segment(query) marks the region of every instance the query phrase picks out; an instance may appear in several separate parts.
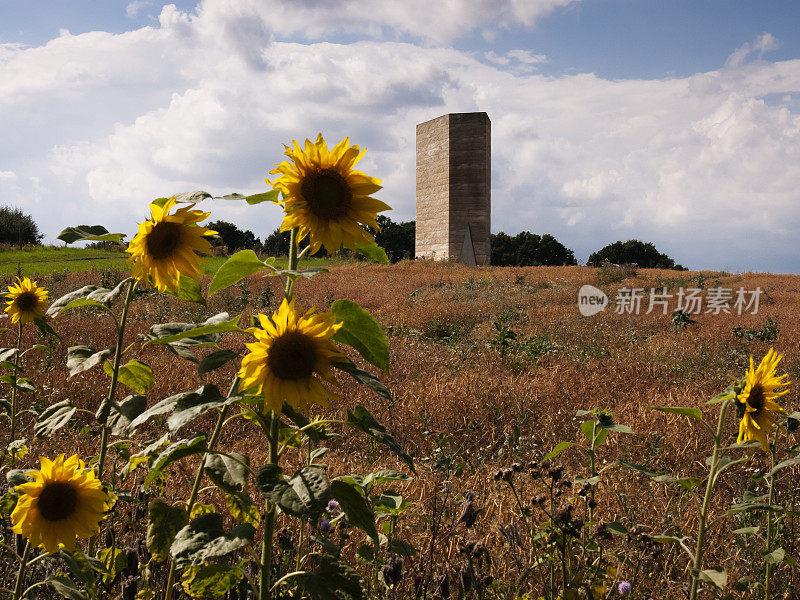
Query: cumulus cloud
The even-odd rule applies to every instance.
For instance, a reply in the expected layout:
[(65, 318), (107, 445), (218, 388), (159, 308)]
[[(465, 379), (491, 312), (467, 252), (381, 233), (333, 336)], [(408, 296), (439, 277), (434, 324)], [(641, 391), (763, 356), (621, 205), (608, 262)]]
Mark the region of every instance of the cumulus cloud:
[[(800, 91), (800, 61), (730, 61), (720, 70), (677, 79), (609, 81), (589, 73), (557, 77), (513, 70), (509, 65), (535, 65), (546, 58), (527, 52), (507, 53), (495, 62), (450, 48), (395, 41), (367, 40), (346, 44), (286, 42), (276, 32), (284, 21), (264, 17), (256, 4), (207, 0), (194, 15), (165, 6), (156, 26), (121, 34), (64, 35), (39, 48), (0, 48), (0, 108), (9, 133), (0, 144), (0, 165), (15, 178), (0, 176), (4, 197), (27, 208), (51, 237), (65, 226), (93, 220), (130, 234), (152, 198), (198, 188), (215, 193), (263, 191), (270, 166), (281, 159), (282, 144), (321, 133), (334, 143), (343, 137), (370, 149), (359, 167), (384, 180), (380, 198), (394, 207), (393, 220), (414, 219), (414, 124), (448, 112), (487, 111), (493, 123), (493, 230), (551, 232), (583, 258), (606, 243), (634, 237), (651, 241), (684, 265), (800, 271), (793, 245), (800, 218), (800, 117), (793, 101)], [(216, 218), (230, 220), (263, 236), (278, 226), (281, 216), (277, 207), (218, 202), (210, 206)], [(750, 54), (775, 44), (763, 36), (748, 48)]]

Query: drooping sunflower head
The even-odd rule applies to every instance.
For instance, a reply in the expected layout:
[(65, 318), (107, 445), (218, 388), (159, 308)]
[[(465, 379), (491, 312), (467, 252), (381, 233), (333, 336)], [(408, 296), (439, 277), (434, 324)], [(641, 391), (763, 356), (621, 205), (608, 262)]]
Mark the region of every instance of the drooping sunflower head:
[(763, 450), (768, 450), (768, 435), (773, 429), (775, 418), (774, 413), (784, 413), (784, 410), (774, 399), (789, 392), (788, 388), (781, 390), (776, 389), (789, 385), (788, 374), (776, 375), (777, 365), (783, 357), (771, 348), (756, 369), (753, 358), (750, 356), (750, 366), (745, 376), (743, 389), (736, 398), (737, 407), (742, 415), (737, 443), (752, 440), (758, 440), (761, 444)]
[(162, 206), (156, 203), (150, 204), (151, 218), (141, 223), (136, 235), (131, 241), (127, 249), (131, 256), (127, 261), (132, 264), (132, 276), (145, 282), (150, 276), (154, 285), (160, 292), (178, 290), (180, 274), (199, 280), (201, 273), (199, 266), (198, 254), (210, 254), (211, 244), (203, 237), (218, 233), (197, 224), (209, 217), (210, 213), (192, 209), (194, 203), (176, 210), (174, 214), (169, 214), (175, 203), (175, 198), (171, 198)]
[(36, 282), (27, 277), (17, 279), (16, 284), (9, 286), (6, 295), (6, 305), (5, 312), (11, 317), (12, 323), (20, 322), (25, 325), (37, 318), (43, 318), (47, 307), (48, 291), (44, 288), (38, 286)]
[(11, 516), (13, 531), (27, 538), (32, 546), (42, 548), (49, 553), (56, 553), (61, 545), (72, 551), (76, 548), (76, 537), (89, 538), (99, 530), (99, 524), (108, 509), (108, 497), (92, 469), (85, 469), (85, 464), (75, 455), (65, 459), (63, 454), (52, 461), (42, 456), (40, 470), (26, 473), (33, 481), (19, 485), (15, 488), (21, 495)]
[(284, 401), (297, 410), (304, 410), (310, 402), (326, 405), (329, 398), (340, 398), (327, 388), (320, 379), (332, 384), (337, 384), (330, 368), (330, 363), (348, 361), (330, 339), (341, 327), (331, 313), (313, 314), (313, 308), (301, 315), (295, 310), (294, 301), (284, 300), (271, 319), (262, 314), (258, 315), (261, 328), (256, 327), (246, 330), (256, 337), (256, 342), (247, 344), (249, 353), (243, 358), (239, 376), (242, 380), (242, 389), (254, 389), (256, 394), (264, 396), (264, 411), (271, 409), (279, 415)]
[(353, 249), (356, 243), (370, 244), (375, 240), (361, 225), (367, 225), (379, 231), (376, 213), (391, 209), (388, 205), (369, 196), (381, 189), (380, 180), (353, 169), (367, 150), (359, 151), (359, 146), (350, 146), (348, 137), (329, 150), (320, 132), (314, 143), (307, 139), (303, 149), (295, 139), (292, 148), (286, 147), (285, 155), (292, 160), (279, 163), (270, 173), (280, 175), (273, 181), (265, 181), (283, 193), (282, 203), (286, 214), (281, 226), (282, 232), (298, 228), (298, 241), (310, 236), (311, 253), (315, 252), (323, 245), (331, 254), (343, 246)]

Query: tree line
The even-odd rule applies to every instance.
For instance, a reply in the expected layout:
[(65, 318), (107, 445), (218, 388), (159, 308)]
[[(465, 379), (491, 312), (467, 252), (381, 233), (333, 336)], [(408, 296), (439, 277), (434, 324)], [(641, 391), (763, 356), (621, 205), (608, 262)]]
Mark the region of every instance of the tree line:
[[(540, 235), (525, 231), (512, 236), (502, 232), (491, 234), (491, 263), (495, 266), (560, 266), (577, 264), (573, 251), (562, 244), (550, 234)], [(653, 268), (686, 270), (667, 255), (658, 251), (654, 244), (634, 239), (614, 242), (591, 254), (587, 262), (588, 266), (599, 267), (606, 263), (621, 264), (635, 264), (641, 268)], [(234, 223), (219, 220), (208, 223), (208, 227), (219, 233), (209, 241), (215, 246), (227, 248), (228, 254), (244, 249), (250, 249), (259, 254), (274, 256), (287, 255), (289, 250), (289, 232), (274, 231), (262, 241), (250, 230), (241, 230)], [(377, 220), (380, 230), (367, 228), (392, 262), (413, 258), (415, 251), (415, 221), (395, 222), (385, 215), (378, 215)], [(0, 244), (22, 246), (40, 244), (43, 237), (32, 217), (18, 208), (2, 206), (0, 210)], [(315, 256), (326, 257), (327, 253), (323, 246)], [(301, 244), (301, 248), (308, 243), (305, 239)]]

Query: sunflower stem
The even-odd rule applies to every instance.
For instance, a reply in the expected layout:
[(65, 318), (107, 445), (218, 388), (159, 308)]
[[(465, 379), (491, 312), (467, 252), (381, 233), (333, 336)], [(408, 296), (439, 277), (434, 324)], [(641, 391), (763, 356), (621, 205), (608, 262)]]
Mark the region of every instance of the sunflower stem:
[[(196, 501), (200, 488), (204, 472), (206, 458), (208, 454), (206, 453), (202, 458), (187, 503), (187, 514), (191, 515), (192, 509)], [(219, 416), (208, 445), (208, 450), (211, 451), (215, 447), (224, 424), (226, 421), (226, 415), (229, 407), (225, 405), (220, 412)], [(165, 600), (171, 600), (173, 591), (175, 576), (175, 564), (174, 560), (170, 559), (170, 565), (164, 597)], [(228, 393), (228, 397), (237, 394), (240, 380), (238, 376), (235, 376)]]
[[(12, 387), (11, 412), (10, 437), (9, 445), (15, 441), (15, 436), (17, 412), (17, 375), (19, 368), (19, 357), (21, 352), (22, 334), (22, 319), (18, 323), (18, 329), (17, 352), (14, 357), (14, 384)], [(14, 452), (12, 451), (9, 459), (10, 465), (13, 469), (15, 459)]]
[(714, 437), (714, 445), (704, 498), (699, 513), (699, 520), (696, 550), (694, 556), (693, 567), (690, 574), (690, 593), (689, 600), (696, 600), (700, 573), (702, 568), (702, 564), (707, 527), (708, 510), (713, 489), (716, 479), (726, 413), (732, 400), (726, 400), (722, 404)]
[(29, 539), (24, 549), (23, 554), (20, 560), (20, 566), (13, 593), (12, 600), (19, 600), (22, 591), (26, 568), (28, 563), (27, 560), (31, 547)]
[[(598, 418), (595, 414), (593, 423), (591, 444), (590, 449), (590, 478), (593, 478), (597, 475), (596, 470), (596, 452), (597, 430)], [(595, 499), (595, 486), (593, 483), (590, 488), (590, 500), (588, 504), (588, 513), (590, 522), (594, 522), (594, 506), (596, 502)]]
[[(120, 365), (123, 353), (122, 348), (126, 323), (130, 305), (136, 285), (136, 280), (130, 280), (126, 294), (121, 318), (117, 326), (117, 342), (115, 350), (110, 387), (107, 401), (103, 402), (96, 413), (96, 418), (102, 425), (101, 437), (97, 471), (97, 478), (102, 481), (108, 448), (108, 438), (111, 430), (106, 424), (114, 399), (119, 376)], [(97, 536), (90, 537), (88, 548), (89, 556), (94, 556)]]
[[(259, 600), (268, 600), (271, 596), (272, 541), (274, 534), (274, 530), (276, 515), (276, 506), (269, 501), (265, 501), (264, 534), (262, 542), (260, 587)], [(278, 452), (278, 437), (280, 416), (273, 411), (269, 437), (269, 463), (277, 465), (279, 457)]]
[[(291, 229), (290, 239), (290, 243), (288, 265), (288, 270), (292, 271), (296, 270), (299, 262), (298, 258), (297, 237), (297, 228)], [(288, 276), (285, 287), (285, 298), (289, 303), (293, 298), (293, 289), (295, 280)]]
[[(766, 556), (768, 557), (772, 550), (773, 525), (772, 512), (771, 508), (766, 511), (767, 526), (766, 539)], [(766, 559), (765, 571), (764, 590), (764, 596), (765, 600), (769, 600), (771, 593), (772, 564)], [(771, 507), (774, 501), (774, 476), (768, 476), (768, 505)], [(777, 439), (776, 442), (770, 445), (771, 468), (770, 471), (775, 468), (776, 447)]]

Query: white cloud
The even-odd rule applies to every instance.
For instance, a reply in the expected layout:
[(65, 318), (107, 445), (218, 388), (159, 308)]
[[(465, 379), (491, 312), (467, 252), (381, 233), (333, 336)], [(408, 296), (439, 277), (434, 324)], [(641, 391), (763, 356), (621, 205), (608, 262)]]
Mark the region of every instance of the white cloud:
[(152, 0), (134, 0), (126, 6), (126, 15), (130, 18), (135, 18), (139, 13), (142, 9), (147, 8), (153, 5)]
[(0, 171), (0, 181), (12, 181), (16, 179), (16, 174), (12, 171)]
[(753, 54), (757, 54), (759, 59), (763, 57), (764, 53), (775, 50), (780, 46), (779, 42), (771, 33), (764, 33), (751, 42), (747, 42), (735, 50), (727, 59), (726, 66), (733, 67), (737, 67), (741, 65)]
[[(445, 2), (432, 2), (428, 0), (406, 0), (402, 2), (382, 2), (366, 3), (361, 0), (318, 1), (276, 0), (236, 0), (228, 0), (224, 5), (231, 6), (242, 4), (253, 5), (279, 36), (301, 36), (308, 40), (317, 40), (331, 34), (365, 34), (374, 38), (381, 38), (389, 34), (413, 36), (437, 43), (446, 43), (479, 28), (485, 33), (495, 27), (530, 26), (542, 17), (561, 7), (580, 2), (580, 0), (449, 0)], [(207, 9), (215, 10), (222, 3), (217, 0), (205, 0), (197, 13), (203, 18)]]
[[(800, 222), (800, 118), (783, 99), (800, 93), (800, 61), (729, 63), (721, 70), (679, 79), (609, 81), (591, 74), (551, 77), (507, 68), (510, 63), (535, 65), (545, 58), (526, 52), (501, 56), (498, 66), (457, 50), (389, 41), (299, 44), (273, 40), (281, 19), (265, 19), (253, 4), (207, 0), (195, 16), (165, 6), (156, 29), (147, 27), (120, 35), (97, 33), (62, 36), (39, 48), (0, 47), (0, 107), (9, 131), (0, 144), (0, 165), (18, 176), (3, 189), (8, 201), (24, 204), (50, 237), (67, 225), (93, 221), (130, 234), (152, 198), (196, 188), (216, 193), (263, 191), (270, 166), (281, 159), (282, 143), (322, 133), (334, 143), (345, 136), (370, 149), (359, 167), (384, 180), (380, 198), (394, 207), (393, 220), (414, 219), (414, 124), (448, 112), (487, 111), (493, 123), (493, 230), (551, 232), (581, 257), (609, 242), (634, 237), (651, 241), (682, 263), (696, 267), (752, 268), (800, 271), (793, 241)], [(230, 220), (262, 236), (275, 229), (282, 217), (274, 206), (211, 205), (215, 218)], [(774, 43), (762, 38), (759, 48)]]
[(548, 59), (545, 54), (536, 54), (526, 50), (516, 49), (500, 55), (491, 50), (485, 54), (486, 59), (492, 63), (503, 66), (514, 65), (518, 70), (521, 66), (525, 69), (529, 69), (534, 65), (546, 63)]

